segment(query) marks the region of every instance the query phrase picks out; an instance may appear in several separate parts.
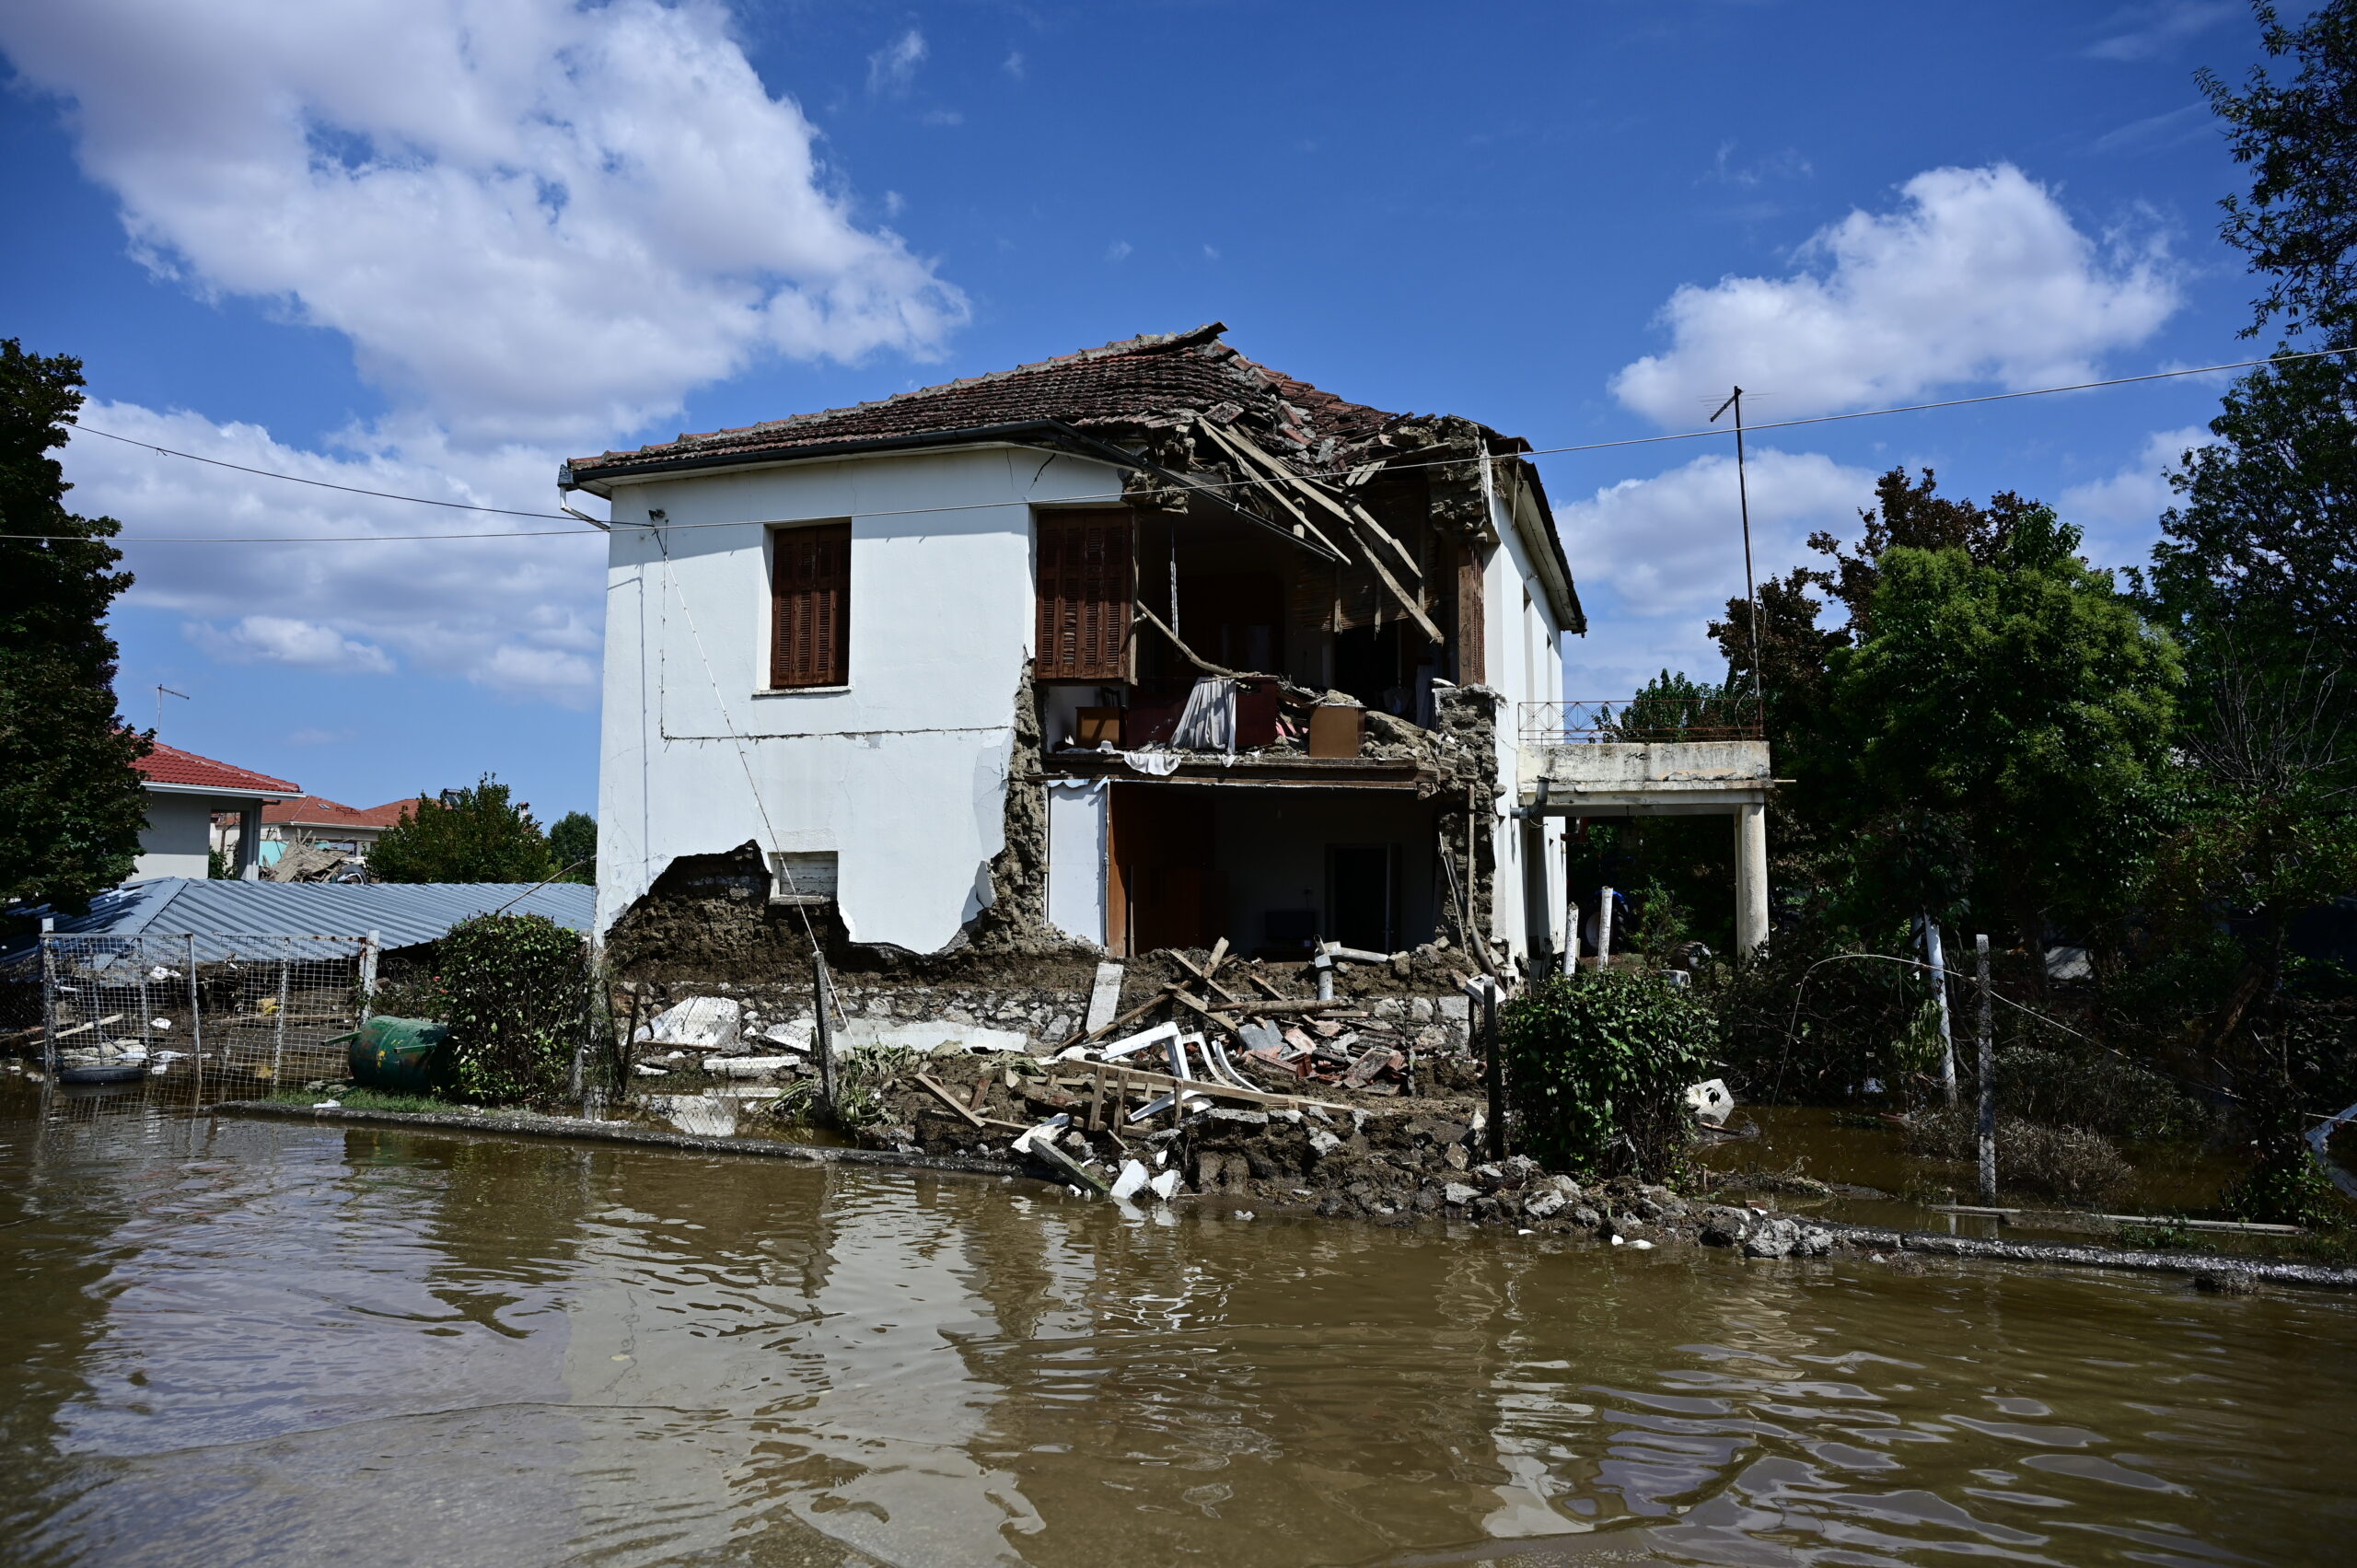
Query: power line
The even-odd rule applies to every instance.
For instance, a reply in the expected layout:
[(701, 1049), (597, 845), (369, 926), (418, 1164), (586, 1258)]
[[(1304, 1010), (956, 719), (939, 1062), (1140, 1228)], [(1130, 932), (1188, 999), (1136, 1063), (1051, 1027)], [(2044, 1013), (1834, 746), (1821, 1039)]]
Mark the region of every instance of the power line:
[[(1745, 425), (1747, 434), (2103, 389), (2357, 353), (2355, 345), (2049, 387)], [(120, 543), (282, 544), (366, 543), (593, 536), (577, 528), (444, 533), (294, 536), (116, 536)], [(366, 496), (487, 514), (570, 521), (584, 520), (575, 514), (494, 507), (343, 485), (203, 457), (77, 424), (74, 429), (169, 456), (268, 478)], [(1574, 454), (1728, 436), (1729, 430), (1704, 428), (1654, 436), (1530, 449), (1507, 456), (1521, 458)], [(1030, 505), (1028, 497), (862, 512), (861, 517), (901, 517)], [(1273, 478), (1248, 478), (1231, 482), (1193, 482), (1193, 487), (1206, 491), (1268, 488), (1281, 482)], [(1385, 464), (1386, 473), (1454, 465), (1467, 459), (1439, 459), (1421, 462)], [(1120, 501), (1122, 491), (1057, 497), (1058, 503)], [(745, 525), (739, 520), (701, 523), (663, 523), (662, 531)], [(10, 535), (29, 541), (83, 541), (82, 535)], [(659, 525), (621, 522), (615, 526), (655, 530)]]

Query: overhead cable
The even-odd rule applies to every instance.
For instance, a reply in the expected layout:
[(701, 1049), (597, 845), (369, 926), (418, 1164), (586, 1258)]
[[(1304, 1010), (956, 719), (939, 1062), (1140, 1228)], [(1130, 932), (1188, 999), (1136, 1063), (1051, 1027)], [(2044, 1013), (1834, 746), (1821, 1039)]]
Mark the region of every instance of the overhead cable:
[[(1747, 424), (1748, 434), (2103, 389), (2357, 353), (2357, 344), (2247, 360), (1977, 396)], [(169, 456), (259, 476), (375, 498), (497, 515), (589, 523), (592, 528), (606, 527), (578, 512), (546, 512), (489, 506), (356, 487), (226, 462), (77, 424), (74, 429)], [(121, 543), (281, 544), (366, 543), (593, 536), (577, 528), (408, 534), (236, 536), (115, 536)], [(1709, 427), (1654, 436), (1545, 447), (1500, 455), (1514, 458), (1565, 455), (1730, 436), (1729, 429)], [(860, 512), (861, 517), (900, 517), (1031, 505), (1030, 497)], [(620, 523), (616, 526), (652, 532), (745, 526), (740, 519), (698, 523)], [(1231, 482), (1194, 482), (1203, 491), (1270, 488), (1283, 481), (1248, 477)], [(1450, 466), (1467, 459), (1440, 459), (1418, 462), (1384, 464), (1386, 473)], [(1056, 496), (1058, 503), (1120, 501), (1123, 492)], [(87, 538), (81, 535), (10, 535), (22, 540), (74, 541)]]

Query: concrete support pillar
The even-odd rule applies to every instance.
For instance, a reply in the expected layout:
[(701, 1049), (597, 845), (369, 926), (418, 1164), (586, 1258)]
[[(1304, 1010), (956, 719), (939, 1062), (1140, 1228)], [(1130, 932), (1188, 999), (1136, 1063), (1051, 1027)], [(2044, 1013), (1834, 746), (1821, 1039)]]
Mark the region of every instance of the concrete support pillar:
[(1762, 804), (1747, 804), (1738, 807), (1735, 817), (1736, 901), (1736, 938), (1738, 953), (1747, 956), (1767, 940), (1769, 934), (1769, 904), (1765, 809)]
[(262, 812), (259, 804), (240, 807), (236, 874), (238, 880), (259, 881), (261, 871), (260, 853)]

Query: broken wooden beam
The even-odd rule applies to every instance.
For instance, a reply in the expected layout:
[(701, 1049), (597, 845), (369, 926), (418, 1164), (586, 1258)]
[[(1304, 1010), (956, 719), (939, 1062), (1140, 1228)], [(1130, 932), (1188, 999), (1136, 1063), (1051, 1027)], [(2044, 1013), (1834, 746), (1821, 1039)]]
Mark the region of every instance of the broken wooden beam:
[(959, 1100), (945, 1086), (926, 1074), (920, 1072), (913, 1074), (915, 1082), (929, 1091), (944, 1104), (971, 1125), (979, 1128), (985, 1125), (984, 1119), (974, 1110)]

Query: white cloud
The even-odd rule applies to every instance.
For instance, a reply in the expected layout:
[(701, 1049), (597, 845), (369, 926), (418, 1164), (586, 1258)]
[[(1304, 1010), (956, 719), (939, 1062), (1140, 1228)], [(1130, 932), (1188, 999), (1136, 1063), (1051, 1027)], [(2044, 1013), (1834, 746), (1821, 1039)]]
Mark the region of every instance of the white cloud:
[(926, 41), (919, 29), (911, 28), (900, 37), (870, 55), (867, 86), (870, 93), (897, 95), (906, 92), (913, 81), (917, 67), (926, 59), (928, 52)]
[(188, 621), (182, 630), (192, 642), (215, 658), (228, 663), (266, 663), (332, 673), (357, 674), (389, 674), (396, 666), (379, 646), (343, 636), (318, 622), (275, 616), (248, 615), (225, 629), (203, 621)]
[(2133, 5), (2114, 13), (2105, 26), (2115, 29), (2084, 51), (2089, 57), (2119, 62), (2133, 62), (2153, 58), (2170, 50), (2173, 46), (2237, 15), (2240, 8), (2227, 0), (2159, 0), (2155, 3)]
[[(365, 672), (389, 668), (395, 658), (411, 671), (470, 680), (498, 693), (586, 708), (594, 703), (601, 624), (602, 534), (412, 541), (387, 535), (565, 529), (565, 522), (431, 508), (261, 479), (83, 435), (63, 454), (76, 510), (118, 517), (127, 536), (280, 537), (324, 542), (284, 544), (127, 543), (131, 606), (185, 616), (192, 641), (215, 657)], [(546, 454), (522, 446), (479, 453), (450, 447), (427, 432), (402, 447), (332, 457), (284, 446), (256, 425), (216, 425), (196, 414), (94, 401), (83, 411), (87, 424), (161, 447), (327, 482), (479, 505), (552, 510), (553, 472)]]
[(1106, 260), (1109, 262), (1118, 262), (1124, 260), (1132, 253), (1132, 245), (1124, 239), (1115, 241), (1109, 245), (1106, 253)]
[[(1558, 508), (1558, 523), (1575, 577), (1583, 587), (1608, 586), (1621, 610), (1638, 616), (1718, 614), (1728, 598), (1743, 593), (1743, 540), (1736, 462), (1731, 454), (1712, 453), (1650, 478), (1625, 481)], [(1822, 528), (1846, 536), (1856, 525), (1856, 508), (1872, 503), (1875, 475), (1818, 455), (1754, 447), (1747, 466), (1753, 547), (1758, 576), (1776, 575), (1803, 561), (1807, 534)]]
[(1009, 53), (1002, 64), (1002, 69), (1009, 75), (1019, 80), (1025, 77), (1027, 70), (1027, 64), (1024, 54), (1019, 51), (1014, 51)]
[[(815, 150), (816, 131), (792, 100), (770, 98), (712, 1), (367, 0), (292, 8), (254, 0), (77, 0), (75, 5), (0, 6), (0, 43), (26, 80), (72, 99), (71, 124), (83, 170), (117, 195), (133, 245), (150, 265), (202, 292), (277, 301), (293, 319), (347, 335), (362, 369), (411, 411), (483, 440), (604, 438), (673, 411), (690, 388), (744, 370), (764, 354), (850, 359), (882, 348), (925, 355), (967, 317), (964, 297), (888, 230), (861, 228)], [(912, 68), (923, 41), (912, 33), (886, 53)]]
[(2179, 304), (2173, 271), (2156, 241), (2094, 240), (2080, 231), (2050, 192), (2008, 164), (1978, 169), (1939, 168), (1918, 175), (1902, 188), (1905, 206), (1888, 215), (1857, 211), (1814, 235), (1799, 251), (1802, 269), (1784, 278), (1728, 277), (1709, 287), (1680, 286), (1663, 309), (1673, 346), (1625, 366), (1610, 384), (1621, 401), (1666, 425), (1700, 422), (1735, 383), (1774, 398), (1759, 417), (1774, 418), (1904, 401), (1942, 383), (1991, 382), (2012, 389), (2090, 378), (2095, 354), (2146, 340)]
[(2214, 439), (2204, 426), (2191, 426), (2152, 434), (2135, 460), (2107, 478), (2065, 489), (2057, 506), (2065, 520), (2081, 526), (2086, 536), (2091, 558), (2101, 563), (2133, 563), (2146, 553), (2157, 534), (2158, 517), (2177, 500), (2166, 480), (2167, 471), (2181, 466), (2183, 456), (2189, 449), (2212, 444)]

